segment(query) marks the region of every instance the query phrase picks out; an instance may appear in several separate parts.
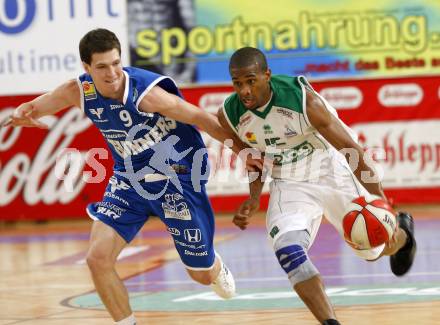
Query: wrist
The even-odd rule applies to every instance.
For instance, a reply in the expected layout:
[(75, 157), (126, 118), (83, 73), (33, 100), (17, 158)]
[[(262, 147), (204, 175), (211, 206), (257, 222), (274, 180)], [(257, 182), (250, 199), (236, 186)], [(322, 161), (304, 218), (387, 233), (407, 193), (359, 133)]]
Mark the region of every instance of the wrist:
[(258, 202), (258, 204), (260, 200), (260, 196), (258, 195), (259, 196), (255, 195), (251, 195), (249, 198), (249, 200)]

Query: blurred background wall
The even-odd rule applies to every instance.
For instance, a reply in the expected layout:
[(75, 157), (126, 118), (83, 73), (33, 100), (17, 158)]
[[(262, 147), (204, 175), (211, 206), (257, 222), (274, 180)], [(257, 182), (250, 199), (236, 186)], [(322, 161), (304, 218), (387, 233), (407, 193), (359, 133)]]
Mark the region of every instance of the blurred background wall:
[[(21, 103), (51, 89), (67, 79), (75, 78), (83, 72), (77, 49), (79, 40), (90, 28), (103, 27), (113, 30), (122, 42), (124, 63), (172, 76), (182, 88), (186, 99), (204, 109), (215, 112), (232, 90), (228, 73), (228, 60), (233, 51), (243, 46), (257, 46), (266, 53), (273, 73), (306, 75), (313, 85), (337, 110), (342, 119), (359, 133), (359, 140), (379, 164), (386, 193), (397, 203), (440, 203), (440, 2), (436, 0), (409, 1), (405, 0), (371, 0), (367, 2), (310, 0), (306, 2), (294, 0), (274, 0), (269, 2), (212, 0), (0, 0), (0, 121), (4, 120)], [(76, 107), (45, 120), (52, 127), (48, 130), (0, 128), (0, 220), (32, 220), (85, 218), (84, 206), (89, 202), (100, 199), (111, 171), (112, 161), (98, 132)], [(240, 161), (219, 143), (203, 134), (209, 149), (212, 169), (208, 189), (216, 212), (232, 211), (249, 189)]]

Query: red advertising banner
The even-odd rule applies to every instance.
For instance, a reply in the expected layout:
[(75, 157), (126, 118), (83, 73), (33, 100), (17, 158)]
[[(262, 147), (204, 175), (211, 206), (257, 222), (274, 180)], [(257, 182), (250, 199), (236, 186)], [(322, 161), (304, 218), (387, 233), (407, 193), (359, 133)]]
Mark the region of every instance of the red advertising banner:
[[(360, 142), (368, 149), (374, 149), (374, 155), (379, 164), (386, 192), (397, 203), (417, 203), (440, 202), (440, 76), (427, 77), (372, 80), (318, 81), (312, 84), (337, 110), (342, 120), (358, 132)], [(111, 172), (112, 160), (105, 149), (106, 145), (100, 134), (78, 108), (72, 108), (54, 116), (46, 117), (44, 121), (50, 125), (50, 130), (5, 127), (0, 129), (0, 220), (37, 220), (71, 218), (84, 218), (86, 203), (100, 200)], [(219, 143), (204, 134), (204, 139), (208, 147), (212, 169), (208, 189), (214, 208), (217, 212), (233, 212), (248, 192), (247, 179), (239, 165), (240, 161)], [(233, 89), (229, 86), (208, 86), (183, 89), (183, 94), (187, 100), (209, 111), (216, 111)], [(17, 105), (35, 96), (17, 96), (13, 97), (0, 97), (0, 121), (4, 121)], [(75, 165), (64, 160), (66, 150), (77, 157)], [(267, 206), (267, 194), (262, 206)]]
[[(1, 220), (39, 220), (63, 218), (76, 218), (85, 216), (85, 207), (87, 203), (101, 199), (106, 184), (105, 180), (91, 184), (83, 181), (90, 175), (108, 179), (110, 172), (99, 176), (97, 171), (111, 170), (112, 162), (109, 156), (105, 157), (106, 150), (101, 150), (107, 146), (101, 136), (88, 119), (84, 117), (80, 109), (72, 108), (54, 117), (46, 117), (43, 121), (49, 125), (50, 130), (44, 130), (33, 128), (0, 128), (0, 202)], [(62, 171), (57, 175), (64, 174), (68, 176), (57, 177), (55, 167), (59, 154), (67, 148), (75, 148), (80, 156), (81, 166), (70, 166), (69, 172)], [(4, 120), (18, 104), (35, 96), (20, 96), (18, 97), (6, 97), (0, 98), (0, 120)]]
[(416, 78), (380, 79), (316, 83), (316, 89), (338, 109), (339, 116), (359, 134), (360, 143), (367, 148), (378, 148), (382, 156), (377, 158), (383, 171), (383, 183), (387, 196), (394, 199), (395, 203), (417, 203), (440, 202), (440, 76), (436, 76)]

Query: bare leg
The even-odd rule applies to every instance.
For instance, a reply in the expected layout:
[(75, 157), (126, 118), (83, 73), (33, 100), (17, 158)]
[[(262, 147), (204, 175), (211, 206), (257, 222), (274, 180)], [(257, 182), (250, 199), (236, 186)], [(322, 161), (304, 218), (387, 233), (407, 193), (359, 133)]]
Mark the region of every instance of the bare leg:
[(92, 227), (90, 247), (87, 256), (87, 263), (89, 267), (95, 287), (103, 303), (110, 314), (115, 321), (121, 320), (131, 315), (132, 311), (129, 304), (129, 299), (127, 290), (115, 270), (115, 265), (117, 257), (121, 251), (127, 244), (111, 227), (99, 221), (95, 221)]
[(220, 267), (221, 267), (220, 261), (218, 257), (216, 257), (214, 264), (214, 265), (211, 269), (207, 270), (200, 271), (196, 270), (187, 269), (187, 271), (191, 278), (195, 281), (204, 285), (210, 285), (217, 277), (220, 271)]
[(230, 271), (217, 255), (213, 266), (211, 269), (203, 271), (199, 271), (187, 269), (188, 272), (192, 279), (202, 284), (206, 285), (210, 285), (212, 290), (220, 297), (224, 299), (229, 299), (235, 296), (235, 282), (232, 274)]
[(325, 292), (324, 286), (320, 277), (321, 276), (316, 275), (309, 279), (298, 283), (293, 287), (297, 293), (302, 300), (317, 319), (321, 323), (328, 319), (336, 319), (336, 317), (332, 306)]

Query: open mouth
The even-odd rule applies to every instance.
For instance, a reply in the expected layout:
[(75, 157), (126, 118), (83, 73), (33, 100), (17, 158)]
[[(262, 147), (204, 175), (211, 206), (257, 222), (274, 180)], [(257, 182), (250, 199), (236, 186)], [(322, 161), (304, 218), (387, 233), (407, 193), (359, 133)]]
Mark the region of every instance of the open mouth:
[(254, 104), (254, 100), (251, 98), (242, 98), (241, 100), (244, 106), (248, 108), (251, 108)]

